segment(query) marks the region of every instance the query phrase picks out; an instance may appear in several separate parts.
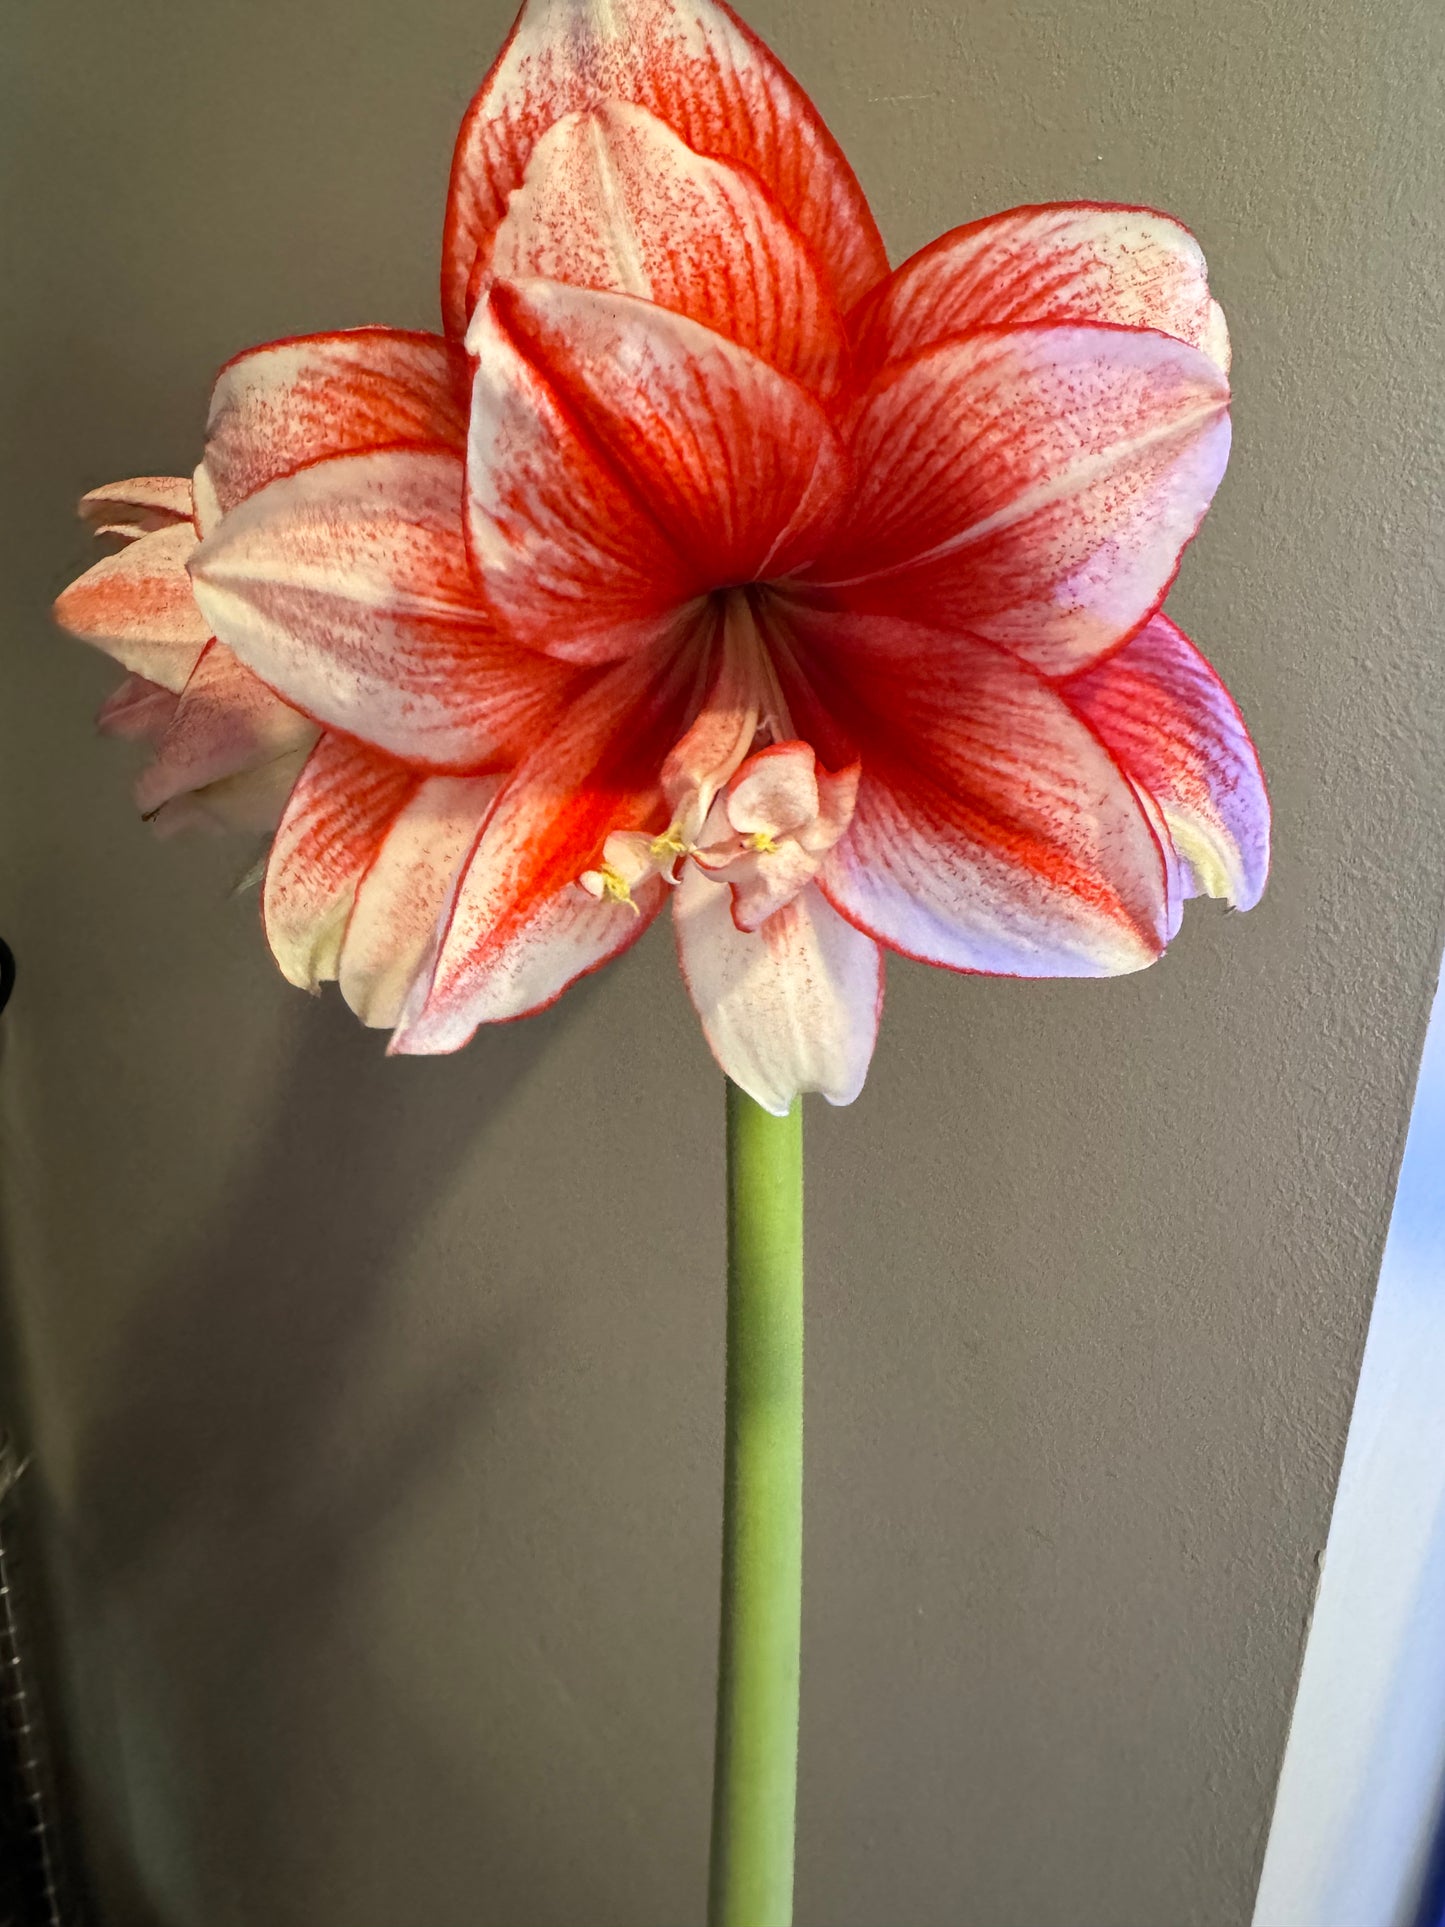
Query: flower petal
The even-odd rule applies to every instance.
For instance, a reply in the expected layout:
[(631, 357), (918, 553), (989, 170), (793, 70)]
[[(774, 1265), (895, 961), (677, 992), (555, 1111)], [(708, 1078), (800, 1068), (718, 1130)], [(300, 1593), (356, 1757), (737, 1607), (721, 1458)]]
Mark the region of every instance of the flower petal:
[(197, 790), (300, 751), (309, 750), (318, 735), (317, 725), (281, 700), (240, 663), (225, 646), (213, 640), (202, 653), (157, 748), (156, 760), (142, 773), (135, 787), (136, 804), (147, 817), (186, 791)]
[(867, 297), (848, 319), (860, 372), (871, 373), (887, 362), (904, 359), (951, 336), (984, 327), (1036, 323), (1099, 323), (1160, 331), (1191, 344), (1228, 372), (1229, 342), (1222, 311), (1209, 294), (1206, 262), (1197, 241), (1181, 223), (1151, 209), (1088, 203), (1023, 206), (950, 231), (913, 256)]
[(697, 153), (746, 166), (763, 181), (824, 263), (837, 307), (845, 311), (887, 272), (886, 254), (864, 197), (849, 166), (806, 95), (766, 47), (724, 6), (705, 0), (530, 0), (463, 120), (453, 163), (445, 229), (442, 295), (448, 333), (461, 336), (470, 317), (465, 298), (476, 258), (504, 216), (509, 196), (522, 180), (534, 144), (562, 116), (611, 100), (634, 104), (660, 117)]
[(155, 743), (164, 733), (174, 715), (180, 699), (175, 692), (137, 675), (126, 678), (105, 701), (97, 714), (96, 725), (99, 732), (122, 740)]
[(499, 797), (464, 871), (444, 925), (430, 977), (418, 979), (393, 1037), (392, 1050), (408, 1053), (446, 1052), (462, 1047), (480, 1024), (526, 1015), (554, 1001), (569, 984), (634, 942), (661, 905), (668, 888), (655, 873), (639, 885), (630, 904), (588, 894), (578, 879), (597, 862), (609, 834), (652, 826), (663, 804), (658, 776), (667, 744), (678, 732), (692, 680), (689, 669), (665, 658), (619, 664), (577, 700), (562, 726), (519, 768)]
[(743, 932), (734, 925), (728, 885), (712, 881), (689, 863), (676, 893), (675, 928), (682, 971), (710, 1048), (724, 1073), (773, 1115), (784, 1115), (799, 1092), (818, 1091), (835, 1104), (850, 1104), (862, 1088), (875, 1042), (883, 995), (883, 962), (879, 946), (837, 914), (814, 886), (809, 886), (755, 931)]
[(96, 534), (115, 535), (131, 541), (141, 534), (183, 523), (190, 525), (193, 519), (192, 486), (188, 477), (138, 477), (99, 487), (80, 498), (79, 515)]
[(467, 370), (464, 356), (442, 337), (374, 327), (276, 341), (241, 354), (223, 367), (213, 391), (196, 498), (204, 535), (221, 515), (267, 484), (324, 458), (402, 443), (436, 444), (460, 450), (465, 438)]
[(269, 836), (276, 828), (307, 759), (310, 745), (305, 745), (252, 768), (248, 768), (193, 791), (184, 792), (160, 807), (150, 818), (153, 831), (163, 840), (188, 829)]
[(424, 779), (395, 819), (360, 885), (346, 929), (340, 960), (339, 985), (349, 1007), (370, 1028), (391, 1028), (399, 1017), (407, 992), (431, 951), (460, 866), (472, 848), (504, 778), (499, 773), (475, 777), (432, 776)]
[(347, 923), (359, 883), (376, 856), (389, 829), (422, 780), (415, 771), (368, 746), (327, 731), (312, 752), (291, 795), (271, 849), (263, 890), (263, 916), (267, 938), (278, 965), (289, 982), (308, 990), (336, 977)]
[(54, 604), (54, 618), (65, 631), (104, 650), (126, 669), (177, 693), (182, 689), (212, 631), (195, 598), (187, 568), (198, 538), (188, 522), (163, 526), (128, 543), (126, 547), (101, 559), (66, 589)]
[(469, 302), (473, 312), (494, 279), (539, 278), (644, 298), (722, 333), (813, 389), (829, 393), (838, 385), (844, 351), (843, 327), (814, 254), (755, 174), (698, 154), (654, 114), (622, 102), (605, 100), (586, 112), (568, 115), (545, 133), (531, 153), (523, 185), (512, 193), (489, 256), (484, 249)]
[(960, 636), (889, 619), (845, 614), (813, 618), (798, 611), (792, 624), (799, 659), (819, 701), (861, 747), (863, 768), (852, 825), (824, 862), (818, 882), (837, 909), (875, 938), (907, 954), (960, 970), (1020, 976), (1097, 976), (1135, 970), (1155, 960), (1169, 934), (1168, 875), (1159, 841), (1128, 777), (1051, 684), (1007, 652)]
[(1052, 675), (1078, 670), (1121, 641), (1158, 608), (1223, 473), (1229, 448), (1228, 386), (1219, 370), (1197, 350), (1156, 332), (1046, 325), (980, 332), (948, 342), (882, 374), (863, 403), (851, 450), (859, 484), (848, 523), (813, 574), (856, 605), (967, 631), (1010, 648)]
[(1262, 769), (1242, 717), (1222, 681), (1184, 633), (1165, 617), (1158, 615), (1122, 649), (1062, 687), (1062, 692), (1134, 778), (1155, 797), (1196, 894), (1225, 898), (1239, 910), (1252, 909), (1263, 893), (1269, 866), (1270, 810)]
[(522, 352), (488, 305), (469, 339), (476, 362), (467, 464), (467, 531), (476, 571), (490, 605), (517, 641), (537, 651), (576, 662), (610, 662), (656, 643), (692, 590), (683, 562), (619, 475), (567, 413), (543, 374)]
[(819, 814), (820, 799), (815, 755), (810, 745), (796, 740), (769, 745), (748, 758), (731, 779), (726, 790), (726, 815), (733, 829), (744, 835), (761, 833), (776, 837), (810, 824)]
[(479, 360), (468, 457), (469, 521), (474, 553), (491, 602), (520, 640), (599, 659), (644, 645), (658, 633), (658, 620), (690, 595), (788, 570), (819, 550), (846, 487), (841, 449), (820, 404), (803, 387), (717, 333), (643, 300), (534, 281), (495, 286), (485, 321), (471, 337)]
[(395, 449), (338, 457), (272, 483), (231, 511), (198, 550), (192, 567), (196, 593), (217, 633), (245, 664), (298, 709), (396, 755), (434, 768), (475, 769), (525, 744), (555, 710), (570, 673), (502, 639), (476, 602), (461, 525), (462, 462), (444, 450)]

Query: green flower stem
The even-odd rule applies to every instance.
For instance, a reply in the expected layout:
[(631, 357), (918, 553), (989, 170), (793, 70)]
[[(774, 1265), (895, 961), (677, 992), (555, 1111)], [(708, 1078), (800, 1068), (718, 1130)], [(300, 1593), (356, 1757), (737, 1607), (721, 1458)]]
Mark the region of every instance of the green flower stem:
[(709, 1927), (791, 1927), (798, 1733), (802, 1514), (803, 1350), (803, 1184), (801, 1100), (784, 1119), (773, 1117), (729, 1081), (727, 1091), (728, 1277), (723, 1566), (709, 1913)]

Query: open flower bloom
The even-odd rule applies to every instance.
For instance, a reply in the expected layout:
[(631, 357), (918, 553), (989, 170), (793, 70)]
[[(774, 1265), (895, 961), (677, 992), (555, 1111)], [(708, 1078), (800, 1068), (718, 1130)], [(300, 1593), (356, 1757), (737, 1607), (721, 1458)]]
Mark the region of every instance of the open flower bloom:
[(1160, 955), (1192, 893), (1254, 904), (1268, 868), (1268, 806), (1254, 749), (1224, 685), (1159, 608), (1224, 469), (1229, 435), (1226, 332), (1196, 243), (1176, 222), (1147, 210), (1080, 204), (1020, 209), (949, 233), (891, 274), (858, 183), (801, 90), (727, 8), (704, 0), (531, 0), (464, 122), (452, 175), (442, 272), (447, 341), (371, 333), (255, 352), (223, 376), (196, 491), (202, 542), (188, 560), (201, 626), (285, 704), (323, 730), (283, 816), (267, 874), (267, 929), (296, 981), (337, 973), (352, 1005), (408, 1052), (454, 1050), (482, 1023), (527, 1015), (627, 946), (670, 902), (684, 977), (718, 1062), (761, 1103), (780, 1112), (801, 1089), (847, 1103), (861, 1088), (877, 1031), (885, 948), (970, 973), (1099, 976), (1139, 969)]

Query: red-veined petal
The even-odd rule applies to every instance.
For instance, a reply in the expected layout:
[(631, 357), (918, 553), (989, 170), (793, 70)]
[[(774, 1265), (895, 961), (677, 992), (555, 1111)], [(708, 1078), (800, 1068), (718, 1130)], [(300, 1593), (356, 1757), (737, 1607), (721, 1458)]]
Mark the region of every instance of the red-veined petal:
[(846, 487), (842, 452), (821, 406), (809, 392), (733, 342), (690, 320), (644, 301), (536, 281), (495, 286), (486, 323), (473, 334), (480, 356), (468, 455), (470, 531), (487, 597), (519, 639), (597, 659), (652, 640), (658, 618), (691, 594), (788, 571), (819, 551)]
[(668, 888), (655, 873), (638, 884), (631, 904), (589, 894), (577, 879), (596, 862), (609, 833), (653, 827), (663, 809), (659, 773), (667, 746), (677, 735), (693, 683), (693, 669), (676, 655), (619, 664), (577, 700), (562, 726), (517, 771), (501, 794), (459, 881), (429, 977), (417, 979), (391, 1046), (405, 1053), (451, 1052), (465, 1044), (480, 1024), (529, 1014), (555, 1000), (570, 983), (630, 945), (659, 908)]
[(462, 462), (445, 450), (392, 449), (334, 458), (272, 483), (231, 511), (199, 548), (192, 567), (196, 593), (221, 639), (272, 688), (315, 719), (420, 765), (472, 770), (522, 747), (556, 710), (570, 673), (500, 637), (476, 601), (461, 524)]
[(418, 772), (364, 744), (328, 731), (315, 746), (292, 793), (270, 851), (263, 891), (263, 916), (267, 938), (278, 965), (289, 982), (308, 990), (336, 977), (347, 923), (359, 883), (379, 851), (389, 829), (422, 780)]
[(1262, 769), (1242, 717), (1221, 679), (1181, 630), (1164, 616), (1156, 616), (1119, 652), (1060, 687), (1133, 778), (1155, 797), (1195, 893), (1224, 898), (1240, 910), (1252, 909), (1262, 895), (1269, 868), (1270, 812)]
[(828, 275), (836, 306), (845, 311), (887, 272), (886, 255), (865, 198), (849, 166), (806, 95), (767, 48), (723, 5), (701, 0), (529, 0), (464, 119), (453, 163), (444, 236), (442, 296), (447, 332), (461, 336), (469, 319), (466, 294), (476, 257), (500, 222), (538, 139), (561, 117), (610, 99), (638, 105), (661, 118), (697, 153), (743, 164), (758, 175), (814, 247)]
[(489, 603), (515, 639), (537, 651), (576, 662), (607, 662), (655, 644), (693, 590), (686, 567), (621, 476), (571, 418), (543, 374), (521, 351), (488, 303), (470, 340), (476, 360), (467, 466), (467, 525), (477, 575)]
[(138, 808), (148, 817), (174, 798), (311, 747), (319, 733), (316, 724), (285, 703), (239, 662), (223, 644), (212, 641), (202, 653), (157, 747), (156, 759), (139, 777), (134, 791)]
[[(961, 970), (1020, 976), (1096, 976), (1135, 970), (1155, 960), (1171, 930), (1167, 869), (1148, 815), (1125, 772), (1052, 685), (1003, 649), (892, 619), (843, 613), (821, 616), (795, 611), (789, 621), (803, 674), (860, 751), (863, 768), (852, 825), (824, 862), (818, 881), (837, 909), (876, 938), (906, 954)], [(816, 734), (795, 695), (799, 727), (812, 740)]]
[(470, 298), (473, 311), (493, 279), (539, 278), (647, 299), (722, 333), (815, 390), (828, 393), (838, 385), (844, 351), (843, 327), (814, 253), (754, 174), (697, 153), (657, 116), (621, 101), (603, 101), (587, 112), (569, 115), (546, 131), (531, 154), (523, 185), (514, 192)]
[(69, 633), (100, 648), (128, 670), (177, 693), (183, 687), (212, 632), (195, 599), (186, 566), (197, 548), (195, 529), (188, 522), (162, 526), (98, 561), (63, 592), (54, 605), (55, 620)]
[(818, 1091), (835, 1104), (850, 1104), (862, 1088), (874, 1046), (882, 1004), (883, 960), (877, 944), (838, 915), (812, 884), (753, 932), (740, 931), (734, 922), (729, 885), (711, 880), (689, 862), (676, 892), (675, 927), (682, 972), (711, 1050), (724, 1073), (773, 1115), (784, 1115), (799, 1092)]
[(396, 1023), (416, 973), (428, 959), (461, 862), (470, 852), (504, 778), (492, 773), (477, 777), (432, 776), (423, 781), (397, 816), (361, 882), (347, 926), (340, 958), (339, 983), (344, 998), (355, 1014), (371, 1028), (389, 1028)]
[(1078, 670), (1121, 641), (1158, 607), (1222, 476), (1229, 449), (1228, 385), (1219, 370), (1196, 349), (1157, 332), (1044, 324), (959, 337), (883, 373), (862, 405), (851, 450), (858, 483), (847, 523), (812, 574), (854, 605), (967, 631), (1005, 645), (1052, 675)]
[(80, 498), (79, 517), (98, 535), (115, 535), (127, 540), (134, 540), (141, 534), (193, 521), (192, 489), (189, 477), (137, 477), (96, 488)]
[(894, 271), (848, 318), (861, 372), (908, 357), (950, 336), (983, 327), (1035, 323), (1097, 323), (1157, 330), (1197, 347), (1227, 373), (1230, 349), (1223, 313), (1209, 294), (1205, 256), (1190, 231), (1169, 216), (1144, 208), (1086, 203), (1024, 206), (968, 224), (940, 237)]
[(197, 476), (197, 506), (204, 535), (220, 516), (265, 485), (325, 458), (403, 443), (437, 444), (460, 450), (464, 443), (468, 385), (465, 358), (443, 337), (373, 327), (277, 341), (240, 354), (222, 369), (212, 394), (203, 464)]

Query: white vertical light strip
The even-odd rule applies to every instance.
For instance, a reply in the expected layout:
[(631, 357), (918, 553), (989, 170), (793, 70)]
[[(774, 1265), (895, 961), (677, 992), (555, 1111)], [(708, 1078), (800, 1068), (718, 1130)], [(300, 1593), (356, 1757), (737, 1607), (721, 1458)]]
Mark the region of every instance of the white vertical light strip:
[(1254, 1916), (1254, 1927), (1415, 1927), (1422, 1875), (1445, 1800), (1445, 993), (1442, 987), (1432, 1016), (1280, 1783)]

